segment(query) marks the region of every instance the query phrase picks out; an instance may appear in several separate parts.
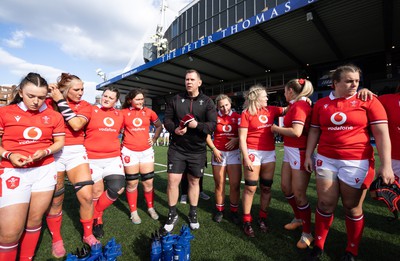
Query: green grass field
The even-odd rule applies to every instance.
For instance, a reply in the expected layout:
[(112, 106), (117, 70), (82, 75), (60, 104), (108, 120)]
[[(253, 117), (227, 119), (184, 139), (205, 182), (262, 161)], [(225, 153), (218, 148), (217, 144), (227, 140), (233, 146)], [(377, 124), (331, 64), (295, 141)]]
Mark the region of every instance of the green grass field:
[[(296, 243), (300, 237), (301, 231), (286, 231), (282, 227), (293, 218), (290, 207), (287, 203), (280, 189), (280, 168), (283, 151), (282, 145), (277, 145), (277, 164), (274, 181), (269, 216), (270, 233), (263, 234), (255, 227), (256, 238), (247, 238), (242, 231), (240, 226), (235, 225), (227, 219), (218, 224), (211, 219), (214, 208), (214, 185), (211, 167), (207, 167), (206, 176), (204, 180), (204, 191), (211, 196), (211, 200), (205, 201), (200, 199), (198, 209), (200, 229), (193, 232), (195, 237), (191, 244), (192, 254), (192, 260), (216, 261), (221, 260), (301, 260), (307, 255), (307, 251), (301, 251), (296, 248)], [(132, 224), (129, 218), (129, 210), (124, 195), (104, 212), (104, 223), (105, 237), (100, 241), (104, 244), (113, 237), (122, 245), (123, 255), (117, 260), (149, 260), (150, 254), (150, 235), (164, 223), (168, 212), (167, 197), (165, 192), (167, 183), (166, 162), (167, 147), (155, 147), (156, 155), (156, 173), (155, 184), (156, 190), (155, 207), (160, 215), (159, 221), (152, 220), (147, 214), (142, 192), (140, 187), (138, 207), (143, 224), (137, 225)], [(400, 246), (400, 221), (390, 222), (386, 220), (392, 215), (382, 203), (374, 201), (368, 195), (364, 207), (366, 222), (358, 260), (395, 260)], [(81, 225), (79, 221), (78, 204), (71, 186), (67, 186), (66, 199), (64, 203), (62, 233), (67, 252), (75, 251), (77, 247), (82, 247), (81, 236)], [(346, 243), (346, 235), (344, 217), (340, 203), (335, 214), (335, 219), (326, 242), (324, 260), (338, 260), (343, 255)], [(36, 255), (36, 260), (53, 260), (51, 253), (51, 240), (48, 230), (44, 227)], [(190, 206), (178, 204), (178, 211), (180, 218), (174, 233), (178, 233), (180, 227), (188, 222), (186, 217)], [(308, 191), (309, 199), (314, 213), (316, 202), (315, 180), (313, 176)], [(258, 192), (253, 205), (252, 214), (255, 219), (258, 215), (259, 203)], [(228, 196), (225, 205), (229, 206)]]

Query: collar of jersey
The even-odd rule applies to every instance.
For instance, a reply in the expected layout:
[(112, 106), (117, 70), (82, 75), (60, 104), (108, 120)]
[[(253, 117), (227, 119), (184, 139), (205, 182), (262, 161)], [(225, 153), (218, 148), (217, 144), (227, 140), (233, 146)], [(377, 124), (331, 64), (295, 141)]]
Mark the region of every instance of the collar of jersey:
[[(17, 104), (22, 110), (26, 112), (27, 110), (28, 112), (28, 109), (22, 100), (21, 102)], [(43, 104), (39, 109), (38, 111), (40, 112), (44, 111), (47, 107), (47, 106), (44, 102)]]
[(348, 100), (352, 98), (356, 95), (358, 94), (356, 93), (353, 95), (349, 97), (335, 97), (333, 93), (333, 91), (332, 91), (329, 96), (329, 97), (331, 100), (340, 99), (344, 99)]
[[(219, 111), (218, 110), (218, 115), (221, 117), (226, 116), (224, 115)], [(232, 109), (228, 114), (228, 116), (231, 116), (233, 112)]]

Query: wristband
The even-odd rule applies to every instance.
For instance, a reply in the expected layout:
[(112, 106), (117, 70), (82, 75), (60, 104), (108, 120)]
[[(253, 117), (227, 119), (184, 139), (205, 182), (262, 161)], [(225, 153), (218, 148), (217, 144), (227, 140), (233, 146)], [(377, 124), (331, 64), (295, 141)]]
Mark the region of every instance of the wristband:
[(2, 153), (2, 158), (5, 158), (9, 160), (12, 153), (13, 152), (5, 151)]
[(46, 156), (50, 155), (52, 153), (51, 149), (46, 149), (45, 152), (46, 152)]
[(65, 121), (67, 122), (71, 119), (77, 116), (72, 110), (69, 106), (66, 100), (64, 99), (62, 99), (58, 101), (57, 104), (59, 111), (62, 115)]

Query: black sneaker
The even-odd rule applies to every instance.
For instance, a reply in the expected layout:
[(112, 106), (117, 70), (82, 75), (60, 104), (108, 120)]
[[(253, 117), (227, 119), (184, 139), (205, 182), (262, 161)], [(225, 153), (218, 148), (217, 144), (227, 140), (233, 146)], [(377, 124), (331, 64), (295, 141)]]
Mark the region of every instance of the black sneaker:
[(197, 214), (196, 212), (192, 213), (189, 213), (188, 217), (189, 221), (189, 225), (192, 230), (196, 230), (199, 229), (200, 225), (198, 221)]
[(171, 232), (174, 228), (174, 227), (176, 224), (178, 220), (178, 216), (177, 214), (173, 215), (172, 213), (168, 213), (168, 217), (166, 222), (164, 226), (164, 228), (167, 232)]
[(250, 222), (245, 222), (243, 226), (243, 230), (245, 234), (249, 237), (254, 238), (255, 236), (255, 235), (254, 231)]
[(223, 217), (223, 212), (221, 211), (216, 211), (216, 213), (214, 215), (213, 220), (218, 223), (220, 223), (222, 221)]
[(238, 212), (232, 212), (231, 210), (230, 217), (233, 223), (237, 225), (240, 224), (241, 220), (240, 222), (240, 216), (239, 218)]
[(323, 250), (316, 246), (314, 246), (312, 250), (308, 256), (303, 260), (308, 261), (319, 261), (321, 256), (322, 256), (323, 252)]
[(342, 256), (341, 261), (354, 261), (356, 260), (354, 255), (349, 252), (346, 252), (344, 256)]
[(258, 221), (258, 224), (261, 232), (266, 233), (270, 232), (269, 231), (269, 228), (265, 219), (264, 218), (260, 218)]
[(97, 223), (97, 219), (94, 219), (93, 224), (93, 232), (92, 230), (93, 235), (97, 238), (102, 238), (104, 235), (103, 224), (99, 224)]

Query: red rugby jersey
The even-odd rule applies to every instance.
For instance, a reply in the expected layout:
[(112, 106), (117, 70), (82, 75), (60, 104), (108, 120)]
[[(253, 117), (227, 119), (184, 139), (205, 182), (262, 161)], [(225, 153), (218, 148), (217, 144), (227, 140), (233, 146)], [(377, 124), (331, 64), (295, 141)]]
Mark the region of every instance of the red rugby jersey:
[[(53, 136), (65, 136), (65, 127), (63, 118), (61, 114), (50, 109), (45, 104), (37, 111), (29, 111), (22, 101), (22, 103), (5, 106), (0, 108), (0, 130), (4, 131), (2, 138), (2, 146), (7, 150), (11, 152), (19, 153), (27, 157), (33, 154), (38, 150), (44, 150), (53, 144)], [(32, 163), (27, 167), (36, 167), (48, 164), (54, 161), (53, 155), (49, 155), (41, 160)], [(2, 158), (2, 165), (7, 168), (12, 168), (14, 167), (9, 160)]]
[(104, 108), (100, 108), (97, 106), (92, 106), (92, 111), (91, 118), (86, 128), (86, 134), (84, 143), (89, 159), (97, 159), (117, 157), (120, 156), (120, 146), (119, 135), (123, 126), (123, 117), (122, 112), (113, 108), (108, 109)]
[(311, 113), (312, 109), (309, 103), (303, 100), (300, 100), (296, 102), (292, 102), (289, 106), (283, 122), (285, 127), (291, 127), (295, 124), (300, 124), (304, 126), (303, 131), (300, 137), (296, 138), (295, 137), (283, 136), (284, 140), (284, 145), (291, 147), (304, 149), (306, 148), (307, 140), (307, 136), (311, 118)]
[[(240, 118), (241, 116), (236, 112), (231, 111), (228, 115), (223, 115), (219, 112), (218, 111), (217, 118), (217, 124), (216, 128), (214, 132), (214, 138), (213, 142), (215, 146), (218, 150), (225, 151), (229, 150), (224, 145), (230, 141), (229, 137), (230, 138), (237, 138), (238, 136), (238, 127), (240, 123)], [(236, 145), (238, 146), (232, 149), (232, 150), (236, 150), (240, 146)]]
[(121, 110), (124, 118), (124, 134), (123, 145), (129, 149), (133, 151), (143, 151), (151, 147), (148, 142), (149, 136), (149, 129), (151, 123), (156, 123), (159, 119), (156, 113), (152, 110), (144, 106), (142, 109), (136, 109), (131, 107)]
[[(75, 131), (70, 127), (68, 123), (65, 124), (66, 127), (65, 130), (66, 136), (65, 141), (65, 145), (83, 145), (84, 143), (84, 128), (82, 128), (78, 131)], [(74, 111), (77, 116), (85, 118), (88, 122), (89, 122), (91, 115), (92, 105), (87, 102), (83, 100), (82, 100), (78, 103), (72, 102), (68, 102), (69, 107)]]
[(383, 95), (378, 98), (384, 107), (386, 111), (388, 118), (388, 123), (392, 149), (391, 154), (392, 159), (400, 160), (400, 93), (396, 93), (394, 94), (389, 94)]
[(248, 128), (247, 139), (247, 145), (248, 149), (262, 150), (266, 151), (270, 151), (275, 149), (275, 142), (274, 135), (271, 131), (271, 127), (274, 123), (274, 119), (283, 114), (284, 107), (268, 106), (264, 107), (266, 108), (259, 109), (256, 115), (250, 115), (247, 110), (243, 111), (241, 115), (241, 120), (239, 128)]
[(346, 98), (335, 98), (332, 93), (328, 96), (317, 101), (312, 112), (311, 127), (320, 128), (321, 132), (319, 140), (318, 153), (329, 158), (353, 160), (370, 159), (373, 154), (373, 149), (370, 144), (369, 125), (387, 123), (387, 118), (385, 110), (381, 103), (376, 99), (365, 101), (358, 99), (356, 95)]

